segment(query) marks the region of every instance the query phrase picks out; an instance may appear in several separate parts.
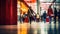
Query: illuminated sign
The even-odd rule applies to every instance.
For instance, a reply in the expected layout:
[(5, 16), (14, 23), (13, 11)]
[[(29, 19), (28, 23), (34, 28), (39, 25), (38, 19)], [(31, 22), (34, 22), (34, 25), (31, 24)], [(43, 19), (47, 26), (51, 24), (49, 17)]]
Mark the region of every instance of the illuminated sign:
[(37, 1), (35, 0), (24, 0), (25, 2), (30, 3), (35, 3)]

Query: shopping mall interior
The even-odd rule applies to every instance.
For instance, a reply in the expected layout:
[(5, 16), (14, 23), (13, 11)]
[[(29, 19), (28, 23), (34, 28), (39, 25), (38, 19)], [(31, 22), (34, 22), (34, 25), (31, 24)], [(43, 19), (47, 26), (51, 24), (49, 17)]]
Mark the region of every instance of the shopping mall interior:
[(0, 0), (0, 34), (60, 34), (60, 0)]

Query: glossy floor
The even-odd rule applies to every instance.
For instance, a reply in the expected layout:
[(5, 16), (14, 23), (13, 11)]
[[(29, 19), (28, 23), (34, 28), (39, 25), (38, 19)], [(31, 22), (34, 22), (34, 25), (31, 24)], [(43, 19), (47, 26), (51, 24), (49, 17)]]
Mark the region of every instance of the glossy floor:
[(25, 23), (21, 23), (23, 24), (18, 23), (17, 25), (0, 25), (0, 34), (59, 34), (60, 32), (60, 24), (58, 23), (56, 23), (56, 25), (52, 22), (51, 24), (47, 23), (39, 22), (40, 23), (34, 22), (31, 23), (33, 24)]

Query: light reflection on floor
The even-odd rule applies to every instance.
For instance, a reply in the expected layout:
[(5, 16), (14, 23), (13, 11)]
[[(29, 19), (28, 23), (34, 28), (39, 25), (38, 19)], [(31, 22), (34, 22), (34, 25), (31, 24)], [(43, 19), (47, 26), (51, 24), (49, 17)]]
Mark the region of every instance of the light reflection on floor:
[[(18, 34), (48, 34), (49, 28), (51, 28), (53, 31), (55, 27), (55, 24), (52, 22), (50, 25), (49, 23), (39, 22), (40, 23), (32, 22), (32, 24), (29, 24), (29, 23), (27, 24), (27, 23), (19, 24), (20, 25), (20, 28), (18, 29)], [(58, 22), (56, 26), (57, 29), (58, 29)], [(31, 32), (31, 31), (33, 31)], [(30, 31), (29, 30), (30, 30)], [(28, 32), (29, 31), (29, 32)], [(52, 32), (53, 33), (53, 32)]]
[(57, 22), (55, 27), (55, 24), (52, 22), (51, 24), (42, 22), (37, 23), (39, 22), (32, 22), (32, 24), (26, 23), (21, 23), (23, 24), (19, 23), (16, 25), (0, 25), (0, 34), (59, 34), (60, 32), (60, 24), (59, 26)]

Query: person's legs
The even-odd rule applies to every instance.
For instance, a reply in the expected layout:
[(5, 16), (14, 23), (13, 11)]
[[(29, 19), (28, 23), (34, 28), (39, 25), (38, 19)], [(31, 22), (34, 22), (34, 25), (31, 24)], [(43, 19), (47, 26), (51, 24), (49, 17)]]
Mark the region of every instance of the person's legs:
[(22, 24), (23, 19), (21, 16), (20, 21)]
[(34, 21), (36, 21), (35, 15), (34, 17)]
[(56, 25), (56, 17), (54, 17), (54, 22)]
[(60, 19), (58, 17), (58, 22), (60, 25)]
[(41, 20), (44, 21), (43, 18), (43, 16), (41, 16)]
[(48, 23), (51, 23), (52, 19), (51, 15), (50, 17), (49, 15), (49, 20), (50, 22)]
[(31, 23), (31, 17), (29, 17), (30, 25)]
[(20, 21), (20, 16), (18, 14), (18, 21)]
[(44, 17), (44, 23), (46, 23), (46, 19)]

